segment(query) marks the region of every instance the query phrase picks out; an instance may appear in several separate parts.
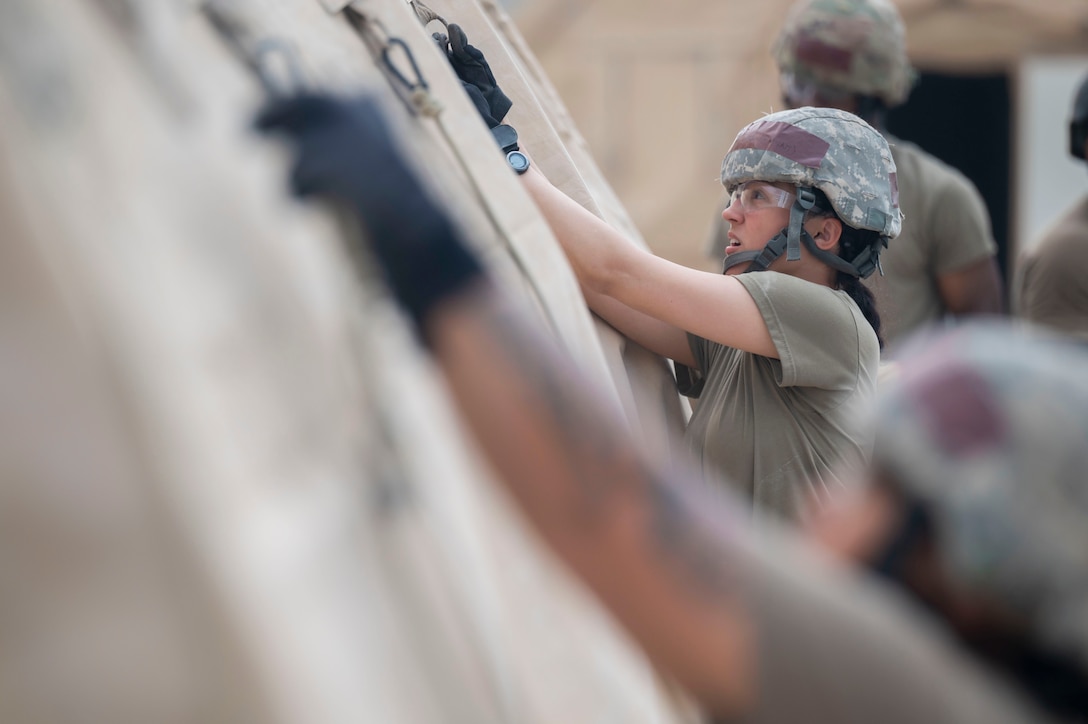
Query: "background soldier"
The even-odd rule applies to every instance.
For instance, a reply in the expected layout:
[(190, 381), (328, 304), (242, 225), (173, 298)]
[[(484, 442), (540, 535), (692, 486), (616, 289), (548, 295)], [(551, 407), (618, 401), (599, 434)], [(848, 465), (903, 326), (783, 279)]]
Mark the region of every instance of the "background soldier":
[[(1019, 260), (1014, 296), (1017, 316), (1070, 335), (1088, 343), (1088, 194), (1061, 216)], [(1082, 81), (1075, 96), (1069, 128), (1069, 154), (1077, 159), (1084, 161), (1088, 152), (1088, 76)]]
[(874, 274), (866, 280), (876, 295), (889, 347), (912, 331), (946, 317), (1003, 312), (1004, 292), (988, 215), (982, 196), (964, 175), (913, 144), (893, 137), (885, 130), (885, 113), (906, 100), (915, 77), (906, 54), (904, 25), (896, 8), (886, 0), (803, 0), (793, 7), (772, 50), (779, 70), (783, 100), (788, 107), (823, 106), (843, 109), (860, 115), (888, 139), (897, 169), (900, 203), (904, 216), (902, 233), (881, 258), (884, 275)]

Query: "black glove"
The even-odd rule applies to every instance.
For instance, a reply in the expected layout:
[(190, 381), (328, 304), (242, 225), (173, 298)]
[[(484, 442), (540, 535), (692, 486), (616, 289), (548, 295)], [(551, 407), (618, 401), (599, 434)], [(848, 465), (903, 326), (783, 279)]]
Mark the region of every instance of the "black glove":
[(304, 95), (275, 102), (261, 112), (255, 122), (259, 131), (285, 133), (296, 145), (297, 157), (291, 173), (292, 190), (298, 196), (320, 196), (343, 203), (356, 212), (367, 232), (374, 256), (384, 272), (391, 291), (411, 315), (421, 334), (426, 316), (441, 299), (458, 291), (482, 274), (483, 269), (459, 237), (445, 213), (434, 202), (395, 149), (384, 118), (376, 102), (368, 98), (345, 99), (321, 95)]
[(467, 36), (457, 24), (449, 24), (447, 56), (463, 86), (489, 127), (493, 128), (501, 123), (512, 106), (512, 102), (497, 85), (493, 74), (482, 52), (468, 43)]

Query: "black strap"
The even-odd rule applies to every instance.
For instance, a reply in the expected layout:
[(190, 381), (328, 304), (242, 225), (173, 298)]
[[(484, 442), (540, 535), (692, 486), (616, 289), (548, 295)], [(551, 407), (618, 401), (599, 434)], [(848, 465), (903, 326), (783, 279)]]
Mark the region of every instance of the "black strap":
[(811, 187), (798, 187), (796, 200), (791, 208), (790, 217), (790, 223), (788, 228), (787, 261), (797, 261), (801, 259), (801, 236), (803, 229), (804, 216), (814, 206), (816, 198)]
[(505, 124), (501, 124), (491, 128), (491, 132), (496, 141), (504, 153), (520, 150), (518, 142), (518, 135), (515, 129), (511, 126)]

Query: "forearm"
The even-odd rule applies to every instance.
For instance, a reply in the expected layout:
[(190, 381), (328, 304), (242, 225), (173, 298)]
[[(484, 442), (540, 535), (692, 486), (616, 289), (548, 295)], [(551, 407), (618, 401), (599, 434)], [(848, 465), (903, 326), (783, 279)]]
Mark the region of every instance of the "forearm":
[(653, 352), (688, 365), (694, 365), (687, 339), (686, 327), (677, 320), (662, 320), (658, 306), (663, 297), (648, 281), (658, 277), (650, 267), (660, 260), (636, 246), (607, 224), (589, 212), (551, 184), (534, 166), (521, 178), (555, 235), (575, 273), (588, 306), (620, 332)]
[(631, 262), (645, 252), (634, 245), (618, 231), (580, 205), (551, 183), (536, 167), (532, 166), (521, 178), (524, 186), (534, 200), (566, 255), (582, 286), (589, 291), (615, 297), (614, 288), (624, 283), (623, 277), (632, 275)]
[(588, 385), (578, 383), (568, 362), (556, 353), (485, 284), (438, 307), (427, 323), (427, 336), (464, 417), (501, 481), (509, 490), (540, 534), (629, 630), (653, 660), (713, 710), (735, 714), (746, 705), (752, 690), (751, 632), (736, 581), (727, 535), (714, 527), (735, 515), (729, 510), (709, 511), (706, 501), (693, 502), (679, 485), (642, 459)]

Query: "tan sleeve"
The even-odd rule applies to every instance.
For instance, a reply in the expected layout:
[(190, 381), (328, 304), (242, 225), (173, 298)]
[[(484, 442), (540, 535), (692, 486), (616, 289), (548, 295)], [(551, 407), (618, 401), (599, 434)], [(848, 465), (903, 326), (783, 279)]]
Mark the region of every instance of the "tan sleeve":
[(763, 272), (756, 274), (745, 274), (737, 277), (753, 297), (763, 317), (779, 355), (781, 364), (780, 385), (813, 387), (830, 390), (852, 390), (857, 387), (864, 360), (873, 358), (877, 345), (875, 334), (864, 320), (854, 313), (855, 306), (845, 295), (805, 280), (774, 272)]
[(939, 275), (956, 271), (972, 263), (996, 255), (997, 245), (993, 237), (988, 210), (981, 195), (972, 183), (955, 169), (949, 169), (942, 182), (933, 184), (928, 202), (929, 209), (924, 222), (933, 245), (930, 251), (931, 264), (934, 272)]

